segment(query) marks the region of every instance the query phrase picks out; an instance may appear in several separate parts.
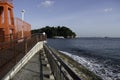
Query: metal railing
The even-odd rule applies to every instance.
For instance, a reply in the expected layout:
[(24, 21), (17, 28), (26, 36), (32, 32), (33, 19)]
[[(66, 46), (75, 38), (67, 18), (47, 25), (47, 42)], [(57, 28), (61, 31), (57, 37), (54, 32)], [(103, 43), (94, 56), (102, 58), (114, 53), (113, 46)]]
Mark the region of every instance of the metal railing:
[(18, 18), (15, 18), (15, 24), (16, 34), (17, 38), (21, 38), (22, 36), (27, 37), (31, 35), (31, 25), (28, 23)]
[(81, 80), (68, 66), (59, 58), (61, 57), (58, 57), (52, 49), (45, 44), (44, 45), (44, 49), (46, 54), (48, 58), (48, 60), (50, 64), (53, 74), (55, 78), (55, 80)]
[(7, 72), (8, 73), (13, 67), (14, 66), (26, 55), (26, 54), (30, 49), (31, 51), (31, 49), (38, 41), (42, 41), (44, 39), (42, 37), (44, 36), (41, 34), (36, 34), (31, 37), (32, 38), (26, 39), (25, 37), (25, 39), (10, 41), (12, 42), (2, 43), (1, 42), (0, 46), (5, 46), (3, 47), (8, 46), (6, 48), (2, 49), (0, 49), (0, 80), (1, 80), (1, 78), (5, 76)]

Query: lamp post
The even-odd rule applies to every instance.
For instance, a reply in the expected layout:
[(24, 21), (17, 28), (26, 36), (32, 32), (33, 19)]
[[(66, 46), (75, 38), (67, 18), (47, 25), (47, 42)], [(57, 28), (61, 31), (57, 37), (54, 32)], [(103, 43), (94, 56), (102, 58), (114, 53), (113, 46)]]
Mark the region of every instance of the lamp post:
[(24, 8), (21, 12), (22, 16), (22, 38), (24, 38), (24, 25), (23, 23), (24, 19), (24, 15), (25, 11)]
[(45, 32), (42, 33), (44, 42), (47, 43), (46, 40), (47, 37)]

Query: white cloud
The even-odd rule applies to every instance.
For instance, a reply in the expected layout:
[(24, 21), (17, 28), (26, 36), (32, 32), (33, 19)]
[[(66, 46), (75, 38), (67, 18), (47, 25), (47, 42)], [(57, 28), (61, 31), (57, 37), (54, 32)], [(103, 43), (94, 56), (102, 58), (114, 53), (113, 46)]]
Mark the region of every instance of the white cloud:
[(47, 7), (52, 7), (50, 6), (54, 5), (54, 1), (50, 0), (46, 0), (42, 2), (41, 2), (40, 6)]
[(103, 10), (105, 11), (103, 12), (110, 12), (114, 9), (112, 8), (107, 8)]

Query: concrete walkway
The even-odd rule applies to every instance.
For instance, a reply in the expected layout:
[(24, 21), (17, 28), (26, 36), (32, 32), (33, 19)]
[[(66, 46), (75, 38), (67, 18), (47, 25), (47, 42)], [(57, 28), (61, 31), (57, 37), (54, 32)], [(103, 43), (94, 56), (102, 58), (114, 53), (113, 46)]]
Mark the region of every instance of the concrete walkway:
[(48, 62), (48, 60), (45, 53), (43, 49), (41, 50), (37, 53), (28, 61), (24, 67), (23, 66), (21, 70), (20, 68), (20, 71), (10, 80), (54, 80), (54, 78), (52, 74), (52, 72), (50, 66)]
[(13, 77), (14, 78), (10, 80), (40, 80), (40, 66), (39, 53), (36, 53), (27, 63), (17, 74)]

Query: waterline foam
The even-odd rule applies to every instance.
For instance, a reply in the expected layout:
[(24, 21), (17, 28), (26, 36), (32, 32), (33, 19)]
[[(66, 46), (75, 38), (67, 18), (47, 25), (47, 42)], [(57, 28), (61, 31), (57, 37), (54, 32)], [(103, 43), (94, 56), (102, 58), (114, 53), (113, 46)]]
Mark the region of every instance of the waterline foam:
[(72, 58), (76, 61), (78, 62), (88, 69), (93, 72), (97, 75), (99, 76), (104, 80), (119, 80), (120, 78), (120, 73), (116, 74), (117, 73), (112, 72), (112, 68), (110, 66), (106, 67), (105, 66), (104, 64), (100, 63), (95, 59), (93, 59), (85, 57), (74, 55), (73, 55), (70, 53), (63, 51), (59, 51), (62, 53), (67, 55)]

